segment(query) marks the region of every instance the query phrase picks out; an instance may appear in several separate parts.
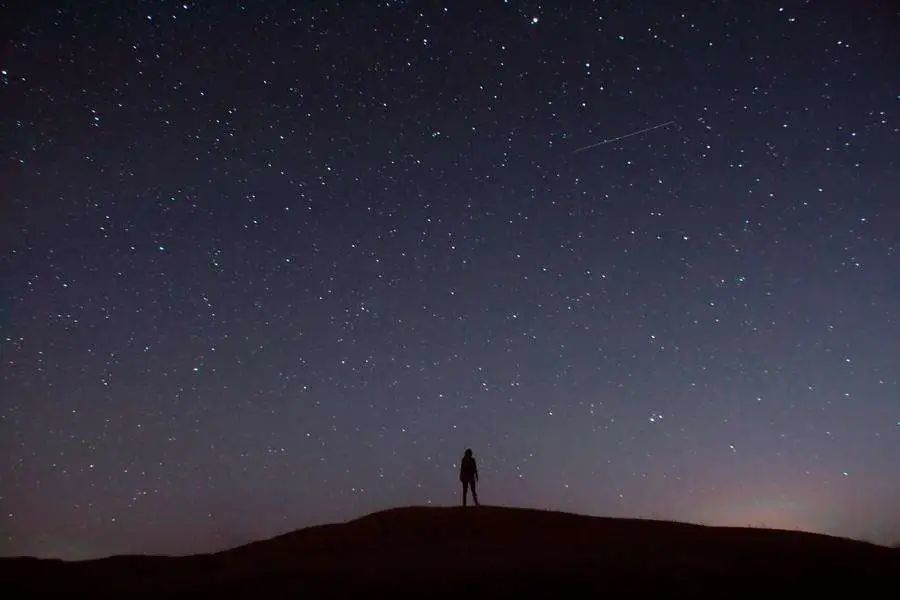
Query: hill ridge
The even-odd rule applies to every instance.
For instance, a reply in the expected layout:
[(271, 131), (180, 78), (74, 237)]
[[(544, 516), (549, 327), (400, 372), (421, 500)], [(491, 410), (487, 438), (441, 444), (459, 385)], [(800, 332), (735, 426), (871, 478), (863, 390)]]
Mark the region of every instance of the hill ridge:
[(710, 583), (736, 579), (763, 592), (774, 581), (784, 590), (836, 589), (843, 585), (850, 592), (900, 583), (900, 550), (823, 534), (785, 530), (713, 526), (647, 519), (622, 519), (541, 509), (491, 506), (463, 507), (405, 506), (378, 511), (344, 522), (312, 526), (214, 553), (179, 557), (131, 555), (77, 562), (17, 558), (0, 561), (0, 589), (14, 589), (17, 597), (67, 593), (94, 597), (133, 596), (141, 597), (232, 596), (301, 592), (332, 597), (405, 592), (431, 596), (464, 593), (477, 596), (531, 595), (544, 585), (576, 594), (642, 590), (718, 595), (723, 591)]

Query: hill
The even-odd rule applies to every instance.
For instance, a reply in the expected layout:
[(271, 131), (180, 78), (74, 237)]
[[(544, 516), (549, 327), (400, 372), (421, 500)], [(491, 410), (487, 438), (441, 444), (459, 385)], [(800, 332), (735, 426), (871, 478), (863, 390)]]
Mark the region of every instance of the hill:
[(379, 512), (345, 523), (312, 527), (218, 553), (183, 557), (121, 556), (78, 562), (24, 558), (0, 559), (0, 589), (13, 592), (15, 597), (57, 595), (81, 597), (219, 597), (252, 596), (345, 597), (357, 595), (439, 597), (458, 595), (481, 597), (532, 597), (548, 593), (565, 596), (644, 590), (698, 596), (740, 595), (751, 592), (778, 593), (789, 591), (844, 591), (848, 593), (895, 589), (900, 580), (900, 550), (810, 533), (757, 529), (710, 527), (670, 522), (592, 517), (557, 512), (498, 507), (458, 508), (410, 507)]

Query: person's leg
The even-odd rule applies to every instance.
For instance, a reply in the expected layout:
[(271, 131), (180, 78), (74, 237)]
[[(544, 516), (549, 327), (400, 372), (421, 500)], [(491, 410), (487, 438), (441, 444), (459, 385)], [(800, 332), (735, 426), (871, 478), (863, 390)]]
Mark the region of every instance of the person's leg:
[(470, 483), (474, 503), (477, 507), (479, 504), (476, 489), (476, 482), (477, 481), (473, 480)]
[(467, 502), (467, 498), (468, 484), (467, 480), (462, 482), (463, 487), (462, 506), (466, 507)]

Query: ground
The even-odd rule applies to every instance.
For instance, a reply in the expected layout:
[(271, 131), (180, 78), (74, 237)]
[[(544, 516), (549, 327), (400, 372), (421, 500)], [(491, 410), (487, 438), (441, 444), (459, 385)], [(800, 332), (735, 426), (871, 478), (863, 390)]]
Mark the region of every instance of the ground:
[(759, 529), (711, 527), (659, 521), (598, 518), (557, 512), (484, 506), (464, 508), (407, 507), (380, 512), (345, 523), (313, 527), (214, 554), (179, 557), (123, 556), (90, 561), (70, 562), (21, 558), (0, 560), (0, 586), (18, 597), (53, 594), (98, 597), (195, 597), (250, 596), (355, 597), (360, 595), (438, 597), (462, 594), (471, 597), (530, 597), (558, 594), (565, 596), (643, 591), (698, 597), (768, 593), (825, 591), (857, 594), (895, 588), (900, 581), (900, 550), (816, 534)]

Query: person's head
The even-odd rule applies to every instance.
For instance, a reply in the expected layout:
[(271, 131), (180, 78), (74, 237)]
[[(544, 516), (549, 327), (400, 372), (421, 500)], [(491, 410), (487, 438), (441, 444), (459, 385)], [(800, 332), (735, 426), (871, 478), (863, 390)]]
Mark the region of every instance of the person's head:
[(467, 457), (471, 457), (472, 455), (472, 451), (470, 448), (465, 450), (465, 456)]

